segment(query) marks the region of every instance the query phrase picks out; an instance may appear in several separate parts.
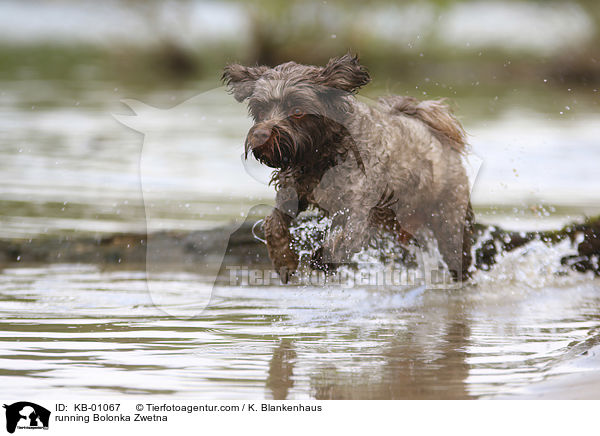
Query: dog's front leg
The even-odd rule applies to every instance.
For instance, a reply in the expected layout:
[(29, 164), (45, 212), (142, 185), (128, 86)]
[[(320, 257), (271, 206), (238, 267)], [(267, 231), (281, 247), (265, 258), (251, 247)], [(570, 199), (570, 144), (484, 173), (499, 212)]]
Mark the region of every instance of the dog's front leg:
[(265, 218), (263, 227), (267, 244), (268, 253), (274, 267), (280, 276), (282, 283), (287, 283), (291, 274), (295, 272), (298, 266), (298, 256), (292, 248), (289, 227), (292, 220), (299, 211), (298, 197), (294, 189), (281, 189), (277, 194), (276, 205), (271, 214)]
[(267, 244), (268, 254), (283, 283), (287, 283), (291, 274), (295, 271), (298, 265), (298, 257), (291, 247), (291, 236), (289, 231), (289, 227), (292, 217), (275, 208), (271, 214), (265, 218), (264, 225), (264, 230)]

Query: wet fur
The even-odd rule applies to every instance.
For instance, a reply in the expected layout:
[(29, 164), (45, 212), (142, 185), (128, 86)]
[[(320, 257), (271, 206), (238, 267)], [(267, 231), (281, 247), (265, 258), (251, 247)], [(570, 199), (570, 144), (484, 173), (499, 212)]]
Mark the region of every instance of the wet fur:
[(222, 78), (237, 101), (247, 101), (250, 114), (255, 121), (246, 138), (245, 151), (276, 170), (272, 182), (277, 190), (276, 207), (264, 224), (269, 254), (283, 281), (298, 267), (298, 256), (292, 249), (288, 227), (297, 214), (312, 204), (334, 218), (322, 250), (315, 254), (313, 265), (325, 268), (348, 260), (352, 254), (365, 247), (377, 228), (395, 229), (401, 243), (424, 227), (430, 229), (436, 237), (440, 251), (455, 278), (466, 278), (471, 260), (472, 213), (470, 208), (468, 182), (462, 159), (466, 147), (465, 132), (443, 101), (419, 101), (411, 97), (391, 96), (380, 98), (373, 107), (358, 101), (353, 94), (371, 80), (368, 72), (353, 55), (331, 59), (325, 67), (302, 65), (290, 62), (271, 68), (262, 66), (246, 67), (235, 64), (226, 67)]

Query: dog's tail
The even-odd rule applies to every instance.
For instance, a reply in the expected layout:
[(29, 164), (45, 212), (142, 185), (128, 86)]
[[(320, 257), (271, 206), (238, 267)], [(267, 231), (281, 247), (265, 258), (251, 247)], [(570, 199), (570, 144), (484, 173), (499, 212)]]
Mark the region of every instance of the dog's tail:
[(400, 113), (417, 118), (426, 124), (441, 143), (450, 147), (459, 152), (466, 152), (467, 141), (465, 132), (459, 121), (454, 117), (444, 99), (434, 100), (420, 101), (413, 97), (407, 96), (389, 96), (380, 98), (378, 101), (392, 113)]

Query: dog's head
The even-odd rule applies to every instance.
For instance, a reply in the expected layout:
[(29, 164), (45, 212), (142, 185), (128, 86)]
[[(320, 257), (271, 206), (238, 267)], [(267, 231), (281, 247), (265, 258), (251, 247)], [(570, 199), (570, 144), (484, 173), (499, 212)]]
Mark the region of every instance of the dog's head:
[(301, 162), (313, 161), (316, 156), (328, 152), (324, 148), (335, 144), (344, 131), (343, 124), (344, 117), (350, 109), (348, 97), (371, 80), (365, 67), (360, 65), (357, 57), (349, 54), (332, 59), (323, 67), (310, 66), (289, 62), (271, 68), (264, 66), (248, 67), (233, 63), (224, 68), (223, 78), (233, 96), (240, 102), (247, 100), (249, 111), (255, 122), (247, 136), (245, 146), (246, 158), (250, 151), (261, 162), (273, 168), (285, 168)]

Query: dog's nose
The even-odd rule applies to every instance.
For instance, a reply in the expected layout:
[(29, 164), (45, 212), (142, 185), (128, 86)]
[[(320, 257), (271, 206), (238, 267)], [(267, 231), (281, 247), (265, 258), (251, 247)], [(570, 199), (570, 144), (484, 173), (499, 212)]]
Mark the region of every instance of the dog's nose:
[(267, 128), (259, 128), (254, 131), (252, 135), (254, 141), (256, 145), (261, 145), (263, 144), (270, 138), (271, 134), (271, 129)]

